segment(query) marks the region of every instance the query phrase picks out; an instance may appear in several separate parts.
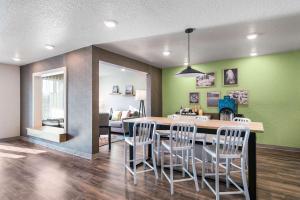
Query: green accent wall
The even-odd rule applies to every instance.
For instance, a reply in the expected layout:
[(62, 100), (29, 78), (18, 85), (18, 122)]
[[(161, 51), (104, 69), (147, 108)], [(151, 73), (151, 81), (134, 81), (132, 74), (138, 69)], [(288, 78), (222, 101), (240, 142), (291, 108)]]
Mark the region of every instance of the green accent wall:
[[(227, 60), (212, 62), (204, 64), (193, 65), (194, 68), (204, 72), (216, 72), (215, 86), (208, 88), (196, 88), (195, 83), (195, 78), (179, 78), (175, 77), (176, 73), (184, 68), (182, 67), (163, 68), (162, 75), (163, 109), (163, 115), (166, 116), (174, 113), (179, 110), (180, 106), (187, 107), (193, 107), (189, 103), (189, 92), (200, 92), (200, 105), (204, 112), (218, 112), (217, 108), (207, 108), (206, 97), (208, 91), (220, 91), (222, 98), (229, 90), (242, 89), (248, 89), (249, 103), (246, 107), (239, 105), (239, 112), (254, 121), (259, 121), (264, 123), (265, 132), (257, 134), (258, 143), (291, 147), (300, 147), (300, 50), (291, 52), (254, 57)], [(228, 68), (238, 68), (238, 76), (239, 82), (237, 86), (223, 86), (223, 69)]]

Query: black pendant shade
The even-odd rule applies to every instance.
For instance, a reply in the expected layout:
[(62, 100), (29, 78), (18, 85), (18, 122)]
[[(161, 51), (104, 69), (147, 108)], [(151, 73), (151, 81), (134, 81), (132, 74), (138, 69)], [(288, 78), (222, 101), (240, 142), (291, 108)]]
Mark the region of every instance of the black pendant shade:
[(201, 72), (192, 68), (191, 66), (187, 66), (185, 69), (180, 72), (176, 73), (176, 77), (195, 77), (201, 74), (205, 74)]
[(176, 77), (195, 77), (199, 75), (204, 74), (204, 73), (194, 69), (190, 66), (190, 32), (191, 34), (194, 30), (194, 28), (189, 28), (185, 30), (185, 34), (186, 32), (188, 36), (188, 65), (185, 69), (180, 72), (176, 73)]

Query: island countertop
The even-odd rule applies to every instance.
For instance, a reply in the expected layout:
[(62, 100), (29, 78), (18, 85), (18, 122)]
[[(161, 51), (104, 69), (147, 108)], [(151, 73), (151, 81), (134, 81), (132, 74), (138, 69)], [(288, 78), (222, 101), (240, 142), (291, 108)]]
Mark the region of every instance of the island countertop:
[(261, 133), (264, 132), (263, 122), (254, 122), (244, 123), (232, 121), (214, 120), (201, 121), (194, 119), (186, 119), (182, 118), (178, 119), (172, 119), (164, 117), (145, 117), (141, 118), (137, 118), (127, 119), (123, 122), (132, 123), (148, 120), (156, 122), (159, 125), (169, 125), (173, 124), (177, 122), (187, 122), (194, 123), (198, 128), (211, 129), (218, 129), (219, 127), (226, 126), (237, 126), (242, 125), (249, 128), (251, 132)]

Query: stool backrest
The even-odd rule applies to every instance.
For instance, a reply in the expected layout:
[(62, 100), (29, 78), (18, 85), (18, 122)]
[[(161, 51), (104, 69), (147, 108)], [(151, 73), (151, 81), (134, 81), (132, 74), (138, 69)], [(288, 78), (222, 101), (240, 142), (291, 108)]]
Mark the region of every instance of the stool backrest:
[[(248, 146), (248, 141), (250, 133), (250, 129), (245, 127), (239, 126), (226, 126), (224, 127), (220, 127), (217, 131), (216, 151), (217, 155), (224, 153), (229, 154), (233, 154), (237, 153), (238, 149), (242, 146), (242, 154), (243, 156), (246, 148), (247, 150)], [(225, 141), (220, 142), (220, 135), (223, 135), (223, 140)]]
[(197, 129), (198, 128), (194, 125), (196, 124), (186, 123), (176, 123), (171, 125), (170, 130), (171, 134), (170, 141), (171, 150), (174, 147), (181, 147), (185, 146), (186, 147), (190, 147), (194, 146), (195, 141), (195, 137)]
[(208, 121), (209, 119), (209, 117), (204, 115), (200, 116), (196, 116), (195, 119), (199, 121)]
[(236, 117), (231, 120), (233, 121), (245, 123), (248, 123), (252, 121), (248, 118), (247, 118)]
[(144, 121), (140, 122), (135, 122), (134, 124), (133, 131), (134, 143), (141, 143), (151, 141), (152, 139), (153, 134), (156, 130), (156, 123), (152, 121)]
[(179, 119), (179, 115), (173, 114), (172, 115), (168, 115), (168, 118), (171, 119)]

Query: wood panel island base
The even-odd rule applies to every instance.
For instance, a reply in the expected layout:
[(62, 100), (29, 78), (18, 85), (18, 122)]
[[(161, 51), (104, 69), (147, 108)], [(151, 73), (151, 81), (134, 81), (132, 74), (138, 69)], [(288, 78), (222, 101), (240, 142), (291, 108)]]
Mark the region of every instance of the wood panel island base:
[[(216, 134), (218, 128), (224, 126), (240, 126), (241, 124), (242, 123), (230, 121), (214, 120), (203, 121), (201, 122), (195, 120), (189, 119), (171, 119), (163, 117), (147, 117), (143, 118), (138, 118), (125, 120), (125, 123), (128, 123), (129, 127), (129, 136), (132, 137), (133, 135), (133, 127), (134, 123), (146, 120), (154, 121), (157, 125), (157, 129), (169, 129), (171, 124), (178, 122), (187, 122), (194, 123), (197, 127), (197, 132), (209, 134)], [(251, 122), (246, 124), (242, 124), (244, 126), (249, 128), (251, 132), (249, 137), (248, 146), (248, 183), (249, 187), (250, 199), (252, 200), (256, 199), (256, 133), (260, 133), (264, 132), (263, 124), (260, 122)], [(133, 148), (129, 148), (129, 155), (131, 161), (133, 158)], [(152, 157), (151, 153), (149, 153), (149, 157)]]

